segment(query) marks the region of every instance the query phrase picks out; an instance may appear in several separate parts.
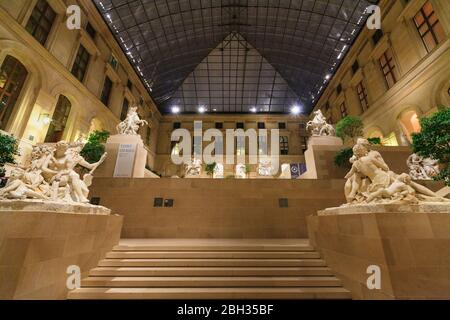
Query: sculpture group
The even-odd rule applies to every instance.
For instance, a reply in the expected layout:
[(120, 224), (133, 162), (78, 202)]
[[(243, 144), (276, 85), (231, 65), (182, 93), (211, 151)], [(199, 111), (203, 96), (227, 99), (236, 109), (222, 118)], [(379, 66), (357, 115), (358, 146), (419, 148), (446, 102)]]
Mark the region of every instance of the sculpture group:
[[(106, 154), (105, 152), (98, 162), (90, 164), (79, 154), (85, 144), (81, 142), (69, 143), (65, 141), (60, 141), (54, 146), (44, 145), (38, 146), (34, 146), (31, 156), (31, 163), (25, 167), (17, 167), (13, 169), (5, 187), (0, 190), (0, 199), (16, 199), (20, 200), (29, 199), (39, 199), (49, 201), (68, 203), (89, 203), (88, 196), (89, 191), (88, 188), (92, 183), (93, 173), (98, 166), (104, 161)], [(90, 171), (82, 175), (80, 172), (82, 167)]]
[(431, 180), (435, 176), (439, 174), (439, 168), (438, 161), (433, 159), (423, 157), (416, 154), (413, 154), (408, 157), (407, 161), (407, 165), (409, 169), (409, 174), (413, 180)]
[(137, 112), (137, 107), (130, 107), (127, 114), (126, 118), (121, 122), (118, 124), (116, 128), (119, 134), (130, 135), (137, 135), (138, 133), (139, 127), (144, 125), (148, 125), (148, 122), (145, 120), (141, 120)]
[(429, 189), (413, 181), (410, 175), (405, 173), (401, 174), (397, 174), (390, 170), (379, 152), (370, 149), (370, 143), (365, 139), (359, 139), (353, 149), (353, 156), (350, 160), (352, 167), (345, 177), (347, 180), (345, 186), (345, 196), (348, 204), (352, 205), (382, 203), (393, 203), (416, 204), (424, 202), (450, 202), (450, 200), (439, 196)]
[(322, 114), (321, 110), (318, 110), (313, 113), (315, 115), (314, 116), (313, 120), (309, 121), (306, 126), (306, 130), (310, 131), (312, 136), (335, 136), (335, 130), (333, 126), (327, 123), (325, 116)]

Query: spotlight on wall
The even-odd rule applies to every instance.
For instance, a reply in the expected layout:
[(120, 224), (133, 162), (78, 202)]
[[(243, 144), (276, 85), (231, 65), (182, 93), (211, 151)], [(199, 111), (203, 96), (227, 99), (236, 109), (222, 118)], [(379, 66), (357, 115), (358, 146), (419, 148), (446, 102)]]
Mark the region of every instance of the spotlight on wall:
[(38, 121), (45, 125), (49, 125), (51, 123), (52, 119), (51, 119), (49, 114), (47, 113), (41, 113), (39, 116)]
[(205, 113), (207, 111), (206, 107), (202, 106), (201, 105), (198, 109), (198, 112), (201, 113)]
[(178, 114), (180, 112), (180, 108), (178, 106), (174, 106), (171, 108), (171, 112), (174, 114)]
[(299, 106), (298, 105), (294, 105), (291, 109), (292, 110), (290, 110), (293, 115), (297, 115), (300, 114), (300, 110), (301, 111)]
[(251, 107), (250, 110), (250, 112), (255, 113), (257, 112), (257, 108), (255, 107)]

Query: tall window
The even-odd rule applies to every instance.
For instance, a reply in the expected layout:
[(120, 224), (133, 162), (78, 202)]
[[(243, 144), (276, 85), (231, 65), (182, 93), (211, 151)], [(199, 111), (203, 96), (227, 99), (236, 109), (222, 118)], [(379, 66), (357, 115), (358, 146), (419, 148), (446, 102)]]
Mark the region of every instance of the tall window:
[(366, 89), (363, 83), (363, 81), (360, 81), (356, 88), (358, 96), (362, 107), (363, 111), (366, 111), (369, 107)]
[(123, 104), (122, 107), (120, 119), (123, 121), (126, 117), (128, 112), (129, 104), (129, 103), (128, 99), (124, 98)]
[(340, 106), (340, 111), (342, 118), (346, 117), (348, 115), (347, 108), (344, 100)]
[(71, 104), (69, 100), (64, 96), (60, 94), (50, 125), (46, 136), (45, 141), (50, 143), (55, 142), (62, 140), (71, 108)]
[(379, 59), (379, 62), (388, 88), (391, 88), (396, 82), (396, 78), (394, 72), (395, 66), (391, 49), (389, 48), (383, 53)]
[(113, 84), (109, 77), (107, 76), (106, 75), (101, 97), (101, 101), (102, 101), (104, 105), (108, 106)]
[(15, 106), (28, 74), (28, 72), (24, 66), (16, 59), (8, 55), (5, 59), (0, 70), (0, 128), (5, 129)]
[(414, 21), (418, 31), (428, 52), (430, 52), (441, 42), (445, 39), (445, 33), (440, 22), (439, 21), (430, 1), (427, 1), (425, 4), (414, 17)]
[(83, 82), (86, 73), (90, 58), (90, 55), (86, 49), (81, 45), (80, 46), (76, 57), (71, 71), (74, 76), (81, 82)]
[(280, 148), (280, 155), (288, 155), (289, 151), (288, 141), (288, 137), (286, 136), (280, 136), (279, 138), (280, 144), (279, 142)]
[(37, 41), (43, 45), (45, 45), (49, 34), (56, 17), (56, 13), (45, 0), (39, 0), (34, 8), (26, 26), (26, 29)]

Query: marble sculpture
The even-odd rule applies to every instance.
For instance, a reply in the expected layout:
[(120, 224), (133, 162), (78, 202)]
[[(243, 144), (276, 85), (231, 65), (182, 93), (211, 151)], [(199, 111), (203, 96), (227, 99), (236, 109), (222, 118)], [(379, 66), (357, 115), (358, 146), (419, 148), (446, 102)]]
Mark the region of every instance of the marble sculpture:
[(315, 115), (314, 116), (313, 120), (309, 121), (306, 126), (306, 130), (311, 131), (312, 136), (335, 136), (335, 130), (333, 126), (327, 123), (325, 116), (322, 114), (321, 110), (318, 110), (313, 113)]
[(126, 118), (121, 122), (118, 124), (116, 128), (119, 134), (130, 135), (137, 135), (138, 133), (139, 127), (144, 125), (148, 125), (148, 122), (145, 120), (141, 120), (137, 112), (137, 107), (130, 107), (127, 114)]
[(390, 170), (379, 152), (370, 149), (370, 143), (365, 139), (359, 139), (353, 149), (354, 156), (350, 160), (352, 167), (345, 177), (347, 180), (345, 186), (345, 196), (347, 201), (347, 205), (370, 204), (382, 203), (383, 204), (418, 204), (426, 202), (450, 202), (450, 200), (439, 196), (435, 193), (427, 188), (411, 180), (411, 176), (405, 173), (399, 175)]
[(438, 161), (433, 159), (423, 157), (413, 153), (408, 157), (407, 161), (407, 165), (409, 169), (409, 174), (413, 180), (432, 180), (435, 175), (439, 174), (439, 170)]

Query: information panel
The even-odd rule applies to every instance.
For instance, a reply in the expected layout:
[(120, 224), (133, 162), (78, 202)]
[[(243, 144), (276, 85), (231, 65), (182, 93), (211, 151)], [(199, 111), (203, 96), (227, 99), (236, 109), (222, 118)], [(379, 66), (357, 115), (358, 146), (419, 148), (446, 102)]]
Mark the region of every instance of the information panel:
[(119, 146), (114, 173), (113, 177), (132, 177), (134, 167), (135, 155), (136, 157), (137, 144), (120, 144)]

